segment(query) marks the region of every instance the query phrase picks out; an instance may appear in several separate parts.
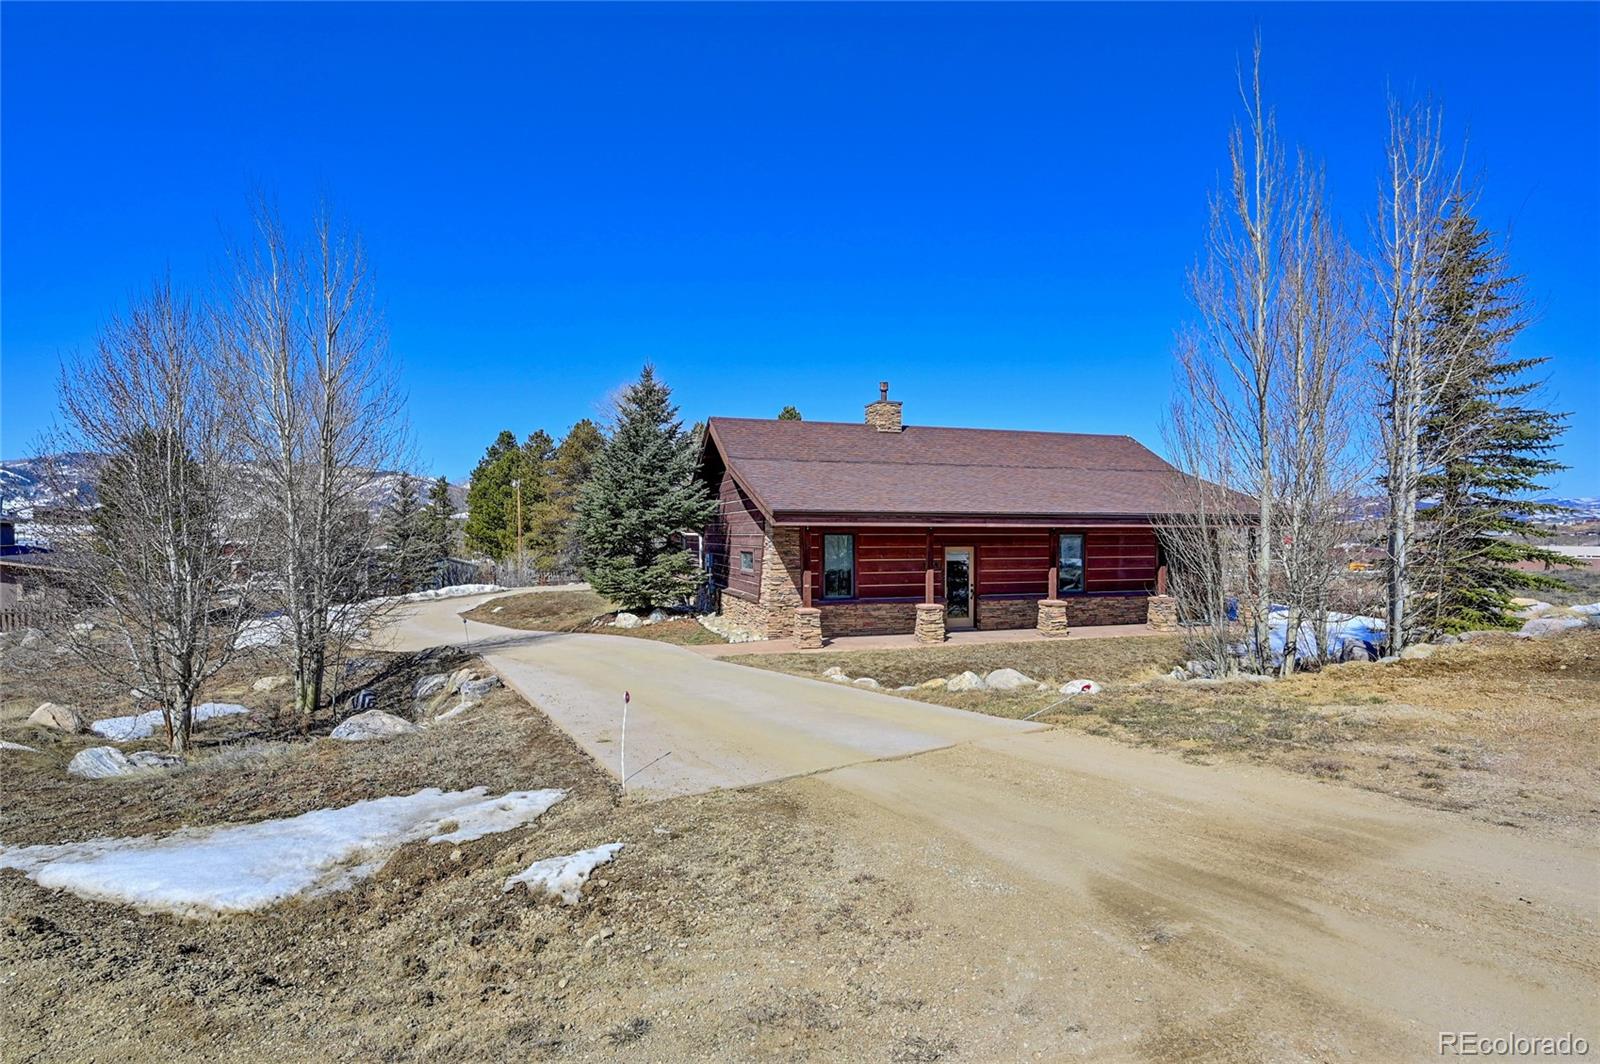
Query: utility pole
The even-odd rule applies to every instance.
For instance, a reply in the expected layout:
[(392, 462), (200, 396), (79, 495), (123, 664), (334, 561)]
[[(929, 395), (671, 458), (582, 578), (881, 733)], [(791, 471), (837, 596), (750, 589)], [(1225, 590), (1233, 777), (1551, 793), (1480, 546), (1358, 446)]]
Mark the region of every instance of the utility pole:
[(518, 575), (520, 580), (525, 571), (523, 548), (523, 532), (521, 478), (517, 478), (512, 481), (515, 497), (515, 545)]

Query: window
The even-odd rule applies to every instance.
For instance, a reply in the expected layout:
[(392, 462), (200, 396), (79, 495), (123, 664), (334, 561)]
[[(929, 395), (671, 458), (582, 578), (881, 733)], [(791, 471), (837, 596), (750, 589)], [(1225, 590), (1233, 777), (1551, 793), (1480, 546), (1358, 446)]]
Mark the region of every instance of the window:
[(754, 559), (752, 551), (745, 550), (739, 552), (739, 568), (741, 572), (754, 573)]
[(849, 534), (830, 534), (823, 537), (824, 568), (823, 573), (823, 598), (828, 599), (850, 598), (854, 596), (855, 557), (854, 552), (854, 536)]
[(1084, 536), (1080, 534), (1063, 534), (1059, 536), (1058, 559), (1058, 593), (1066, 593), (1083, 592), (1085, 575), (1084, 564)]

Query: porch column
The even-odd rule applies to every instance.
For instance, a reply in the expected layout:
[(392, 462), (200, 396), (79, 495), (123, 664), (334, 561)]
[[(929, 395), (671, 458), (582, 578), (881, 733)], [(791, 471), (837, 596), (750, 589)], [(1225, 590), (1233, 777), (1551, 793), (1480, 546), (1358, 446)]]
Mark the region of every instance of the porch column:
[(794, 611), (794, 632), (796, 644), (799, 649), (821, 649), (822, 643), (821, 610), (813, 607), (812, 578), (810, 564), (810, 526), (803, 526), (800, 531), (801, 587), (801, 606)]
[(800, 541), (801, 573), (801, 597), (802, 607), (808, 609), (812, 607), (812, 576), (810, 566), (810, 534), (809, 525), (801, 528)]
[(1036, 628), (1041, 635), (1049, 637), (1062, 637), (1071, 633), (1067, 617), (1067, 603), (1059, 597), (1059, 532), (1055, 529), (1050, 529), (1050, 561), (1047, 571), (1047, 597), (1039, 602)]
[(1179, 631), (1178, 611), (1175, 597), (1168, 593), (1168, 570), (1166, 565), (1162, 565), (1158, 568), (1154, 594), (1147, 599), (1147, 623), (1157, 631)]
[(933, 557), (931, 528), (925, 531), (925, 559), (924, 604), (935, 604), (935, 575), (933, 565)]

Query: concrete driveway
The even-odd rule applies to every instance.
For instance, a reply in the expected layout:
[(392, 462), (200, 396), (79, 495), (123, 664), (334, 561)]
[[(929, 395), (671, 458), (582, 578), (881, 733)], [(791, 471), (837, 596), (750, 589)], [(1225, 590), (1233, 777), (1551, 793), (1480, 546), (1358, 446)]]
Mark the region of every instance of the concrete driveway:
[(668, 644), (621, 636), (525, 632), (463, 619), (460, 615), (495, 595), (420, 602), (394, 619), (382, 644), (385, 649), (418, 650), (441, 645), (461, 645), (482, 656), (510, 687), (544, 711), (601, 764), (621, 777), (623, 694), (630, 691), (626, 755), (629, 791), (660, 797), (761, 783), (862, 762), (928, 751), (974, 739), (1034, 730), (1033, 725), (915, 702), (867, 690), (723, 663)]

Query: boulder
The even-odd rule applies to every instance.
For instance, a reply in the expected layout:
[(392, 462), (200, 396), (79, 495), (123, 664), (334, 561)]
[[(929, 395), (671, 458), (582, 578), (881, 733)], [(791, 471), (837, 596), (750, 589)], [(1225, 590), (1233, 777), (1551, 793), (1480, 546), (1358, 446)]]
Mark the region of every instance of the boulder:
[(1462, 642), (1474, 642), (1484, 639), (1496, 637), (1531, 638), (1531, 633), (1524, 631), (1513, 631), (1501, 629), (1491, 629), (1489, 630), (1474, 630), (1461, 633), (1459, 637)]
[(451, 673), (446, 684), (446, 689), (453, 694), (466, 682), (479, 678), (479, 670), (473, 666), (464, 666)]
[(633, 629), (639, 627), (643, 623), (641, 618), (637, 615), (629, 612), (620, 612), (611, 623), (611, 626), (624, 629)]
[(355, 715), (340, 723), (331, 733), (332, 738), (344, 741), (363, 741), (389, 738), (399, 735), (416, 733), (422, 730), (418, 725), (399, 717), (380, 710), (370, 710)]
[(85, 722), (77, 710), (71, 707), (50, 702), (45, 702), (35, 709), (28, 719), (28, 723), (73, 734), (79, 733), (85, 730)]
[(838, 666), (831, 666), (822, 673), (823, 678), (836, 682), (850, 682), (850, 677)]
[(290, 683), (292, 678), (287, 675), (276, 675), (259, 678), (252, 685), (252, 690), (256, 692), (269, 692)]
[(459, 687), (459, 692), (464, 699), (478, 700), (494, 688), (501, 685), (501, 679), (496, 675), (491, 675), (484, 678), (465, 682)]
[(918, 688), (932, 690), (946, 688), (949, 682), (947, 678), (943, 677), (936, 677), (928, 680), (924, 681), (917, 685)]
[(1217, 668), (1214, 662), (1206, 660), (1189, 660), (1181, 667), (1193, 678), (1213, 678), (1217, 672)]
[(43, 639), (44, 635), (42, 630), (30, 627), (24, 629), (17, 642), (17, 645), (22, 648), (31, 648), (35, 646)]
[(183, 758), (175, 754), (145, 750), (132, 753), (126, 758), (132, 766), (139, 769), (156, 770), (169, 770), (183, 767), (185, 763)]
[(67, 767), (67, 774), (88, 779), (98, 779), (126, 775), (136, 770), (131, 761), (119, 750), (113, 747), (103, 746), (85, 749), (74, 755)]
[(1527, 636), (1538, 637), (1550, 636), (1574, 628), (1585, 627), (1586, 621), (1576, 617), (1554, 617), (1544, 616), (1529, 620), (1521, 627), (1520, 634)]
[(450, 679), (450, 675), (443, 673), (436, 673), (425, 676), (418, 680), (414, 688), (414, 700), (426, 700), (437, 694), (445, 688)]
[(1000, 668), (992, 671), (985, 675), (984, 680), (986, 686), (990, 689), (1004, 691), (1010, 691), (1035, 683), (1032, 679), (1019, 671), (1011, 668)]
[(1438, 648), (1435, 644), (1425, 643), (1407, 645), (1401, 652), (1399, 656), (1400, 660), (1422, 660), (1431, 657)]
[(1085, 679), (1076, 679), (1063, 684), (1059, 689), (1060, 694), (1065, 695), (1096, 694), (1102, 690), (1101, 686), (1094, 681)]
[(882, 685), (874, 678), (865, 676), (854, 679), (851, 683), (855, 686), (876, 689)]
[(947, 684), (947, 690), (954, 692), (980, 691), (988, 689), (985, 679), (972, 671), (968, 670), (949, 678)]
[(655, 624), (660, 623), (669, 619), (668, 614), (659, 609), (654, 609), (645, 619), (643, 623), (648, 624)]

